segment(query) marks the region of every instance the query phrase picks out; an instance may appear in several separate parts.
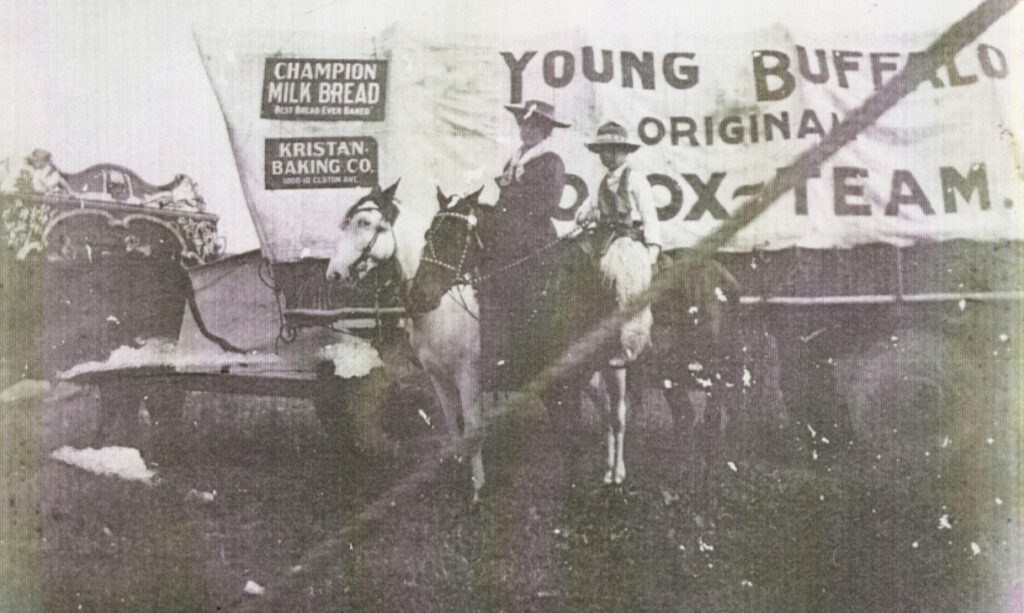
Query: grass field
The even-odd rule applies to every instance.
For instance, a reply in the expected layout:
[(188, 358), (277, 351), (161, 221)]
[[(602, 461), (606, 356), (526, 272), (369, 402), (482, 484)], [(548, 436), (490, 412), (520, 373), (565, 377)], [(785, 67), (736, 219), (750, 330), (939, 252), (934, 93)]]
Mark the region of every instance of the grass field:
[[(566, 441), (552, 436), (544, 410), (535, 404), (494, 424), (484, 448), (489, 482), (481, 505), (470, 505), (467, 465), (434, 457), (438, 443), (424, 422), (410, 419), (395, 458), (353, 458), (324, 437), (313, 409), (306, 402), (191, 394), (182, 423), (168, 433), (161, 424), (145, 428), (135, 441), (159, 476), (154, 486), (93, 475), (47, 458), (60, 445), (93, 445), (100, 406), (93, 390), (59, 386), (41, 399), (0, 405), (2, 520), (0, 527), (0, 610), (26, 611), (1020, 611), (1022, 542), (1020, 362), (1015, 354), (961, 360), (946, 372), (940, 406), (921, 406), (936, 396), (907, 395), (904, 408), (934, 416), (929, 420), (901, 418), (891, 436), (854, 440), (847, 425), (822, 420), (823, 407), (792, 406), (789, 420), (766, 424), (736, 415), (722, 448), (713, 488), (717, 503), (688, 491), (684, 467), (700, 441), (675, 439), (664, 402), (652, 392), (632, 414), (627, 430), (628, 481), (624, 487), (601, 487), (601, 436), (594, 413), (586, 412), (573, 431), (583, 451), (562, 464)], [(391, 489), (416, 472), (430, 474), (420, 487)], [(267, 588), (263, 597), (242, 593), (249, 579)], [(207, 504), (188, 493), (217, 491)]]

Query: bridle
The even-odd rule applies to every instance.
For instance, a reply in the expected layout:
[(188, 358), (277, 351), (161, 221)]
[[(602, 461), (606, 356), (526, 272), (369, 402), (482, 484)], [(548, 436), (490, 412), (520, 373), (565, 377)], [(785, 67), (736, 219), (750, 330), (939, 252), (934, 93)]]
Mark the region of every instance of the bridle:
[[(380, 236), (387, 230), (394, 236), (394, 231), (393, 224), (390, 223), (386, 226), (378, 225), (370, 239), (360, 252), (358, 257), (349, 265), (348, 270), (349, 279), (356, 279), (359, 266), (371, 258), (371, 252)], [(345, 215), (344, 222), (347, 225), (355, 215), (363, 211), (376, 210), (382, 214), (379, 204), (372, 200), (354, 207)]]
[[(432, 224), (425, 236), (426, 242), (421, 260), (421, 264), (428, 264), (452, 272), (452, 281), (442, 294), (449, 292), (459, 286), (473, 285), (475, 279), (465, 267), (469, 252), (475, 241), (478, 248), (482, 250), (484, 245), (478, 231), (478, 218), (473, 214), (465, 214), (442, 210), (435, 215), (435, 222), (440, 219), (451, 218), (465, 223), (468, 228), (456, 265), (439, 259), (434, 243), (435, 238), (434, 234), (436, 225)], [(454, 292), (454, 297), (463, 309), (473, 318), (479, 320), (479, 316), (475, 313), (466, 302), (465, 297), (459, 292)], [(453, 195), (452, 200), (458, 198)]]
[(474, 239), (481, 250), (485, 248), (477, 228), (478, 220), (476, 216), (472, 214), (466, 215), (448, 211), (441, 211), (434, 218), (442, 218), (449, 217), (461, 220), (467, 223), (470, 229), (466, 236), (463, 247), (456, 265), (437, 259), (437, 255), (433, 245), (432, 231), (427, 231), (425, 251), (429, 251), (429, 255), (425, 253), (420, 261), (451, 271), (453, 275), (453, 286), (461, 284), (479, 284), (488, 281), (541, 256), (562, 243), (564, 239), (558, 238), (542, 246), (537, 250), (503, 265), (482, 275), (471, 276), (468, 271), (463, 269), (471, 245)]
[(424, 254), (421, 258), (421, 263), (426, 263), (452, 272), (453, 276), (452, 286), (463, 284), (472, 284), (474, 280), (468, 271), (464, 269), (469, 252), (474, 242), (481, 249), (485, 248), (477, 230), (478, 218), (472, 213), (468, 215), (449, 211), (441, 211), (435, 216), (435, 220), (439, 219), (450, 218), (465, 222), (468, 228), (456, 265), (440, 260), (434, 245), (434, 229), (429, 230), (425, 236), (426, 242)]

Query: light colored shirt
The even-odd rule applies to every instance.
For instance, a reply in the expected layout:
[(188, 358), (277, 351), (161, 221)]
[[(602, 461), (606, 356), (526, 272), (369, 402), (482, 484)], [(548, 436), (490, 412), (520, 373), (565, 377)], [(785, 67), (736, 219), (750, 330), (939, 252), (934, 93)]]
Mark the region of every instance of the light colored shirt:
[[(641, 221), (645, 243), (650, 246), (655, 245), (662, 248), (662, 241), (659, 222), (651, 188), (643, 172), (632, 169), (628, 178), (627, 192), (631, 207), (630, 215), (632, 221)], [(576, 217), (580, 222), (589, 220), (598, 221), (600, 217), (598, 205), (598, 200), (600, 189), (597, 189), (581, 206)], [(606, 174), (603, 181), (612, 193), (618, 193), (623, 174), (626, 168), (631, 166), (625, 163)]]

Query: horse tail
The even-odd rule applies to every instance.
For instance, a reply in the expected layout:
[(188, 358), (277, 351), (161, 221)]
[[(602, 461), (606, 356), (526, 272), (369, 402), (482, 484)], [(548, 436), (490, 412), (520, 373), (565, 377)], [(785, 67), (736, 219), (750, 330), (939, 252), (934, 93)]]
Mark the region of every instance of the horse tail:
[(716, 287), (719, 287), (730, 303), (735, 304), (739, 302), (741, 287), (738, 281), (735, 277), (726, 267), (716, 260), (709, 260), (709, 265), (712, 270), (717, 283)]
[(649, 303), (652, 272), (646, 248), (642, 243), (627, 237), (621, 237), (613, 241), (600, 261), (600, 268), (605, 283), (614, 289), (617, 304), (620, 310), (630, 310), (641, 304), (645, 305), (635, 316), (626, 321), (620, 332), (621, 346), (628, 359), (634, 359), (650, 345), (653, 320)]

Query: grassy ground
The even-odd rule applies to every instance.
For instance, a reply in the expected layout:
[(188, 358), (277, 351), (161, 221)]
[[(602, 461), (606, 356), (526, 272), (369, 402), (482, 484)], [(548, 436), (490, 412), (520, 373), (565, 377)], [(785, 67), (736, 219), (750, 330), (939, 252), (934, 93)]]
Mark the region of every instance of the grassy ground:
[[(626, 444), (630, 478), (624, 488), (600, 486), (601, 440), (595, 418), (589, 412), (575, 430), (584, 451), (564, 467), (560, 452), (566, 441), (552, 437), (544, 411), (536, 406), (497, 422), (486, 443), (487, 491), (479, 507), (468, 504), (468, 467), (456, 461), (437, 462), (426, 425), (403, 442), (397, 460), (359, 460), (338, 453), (323, 437), (311, 406), (303, 402), (193, 394), (179, 431), (164, 437), (155, 426), (136, 441), (160, 475), (154, 487), (91, 475), (46, 458), (58, 445), (92, 445), (100, 406), (90, 390), (55, 389), (46, 400), (0, 405), (2, 520), (0, 524), (0, 609), (7, 611), (555, 611), (1010, 611), (1013, 581), (1021, 576), (1022, 511), (1020, 405), (1015, 401), (1021, 364), (1015, 357), (972, 362), (947, 382), (946, 407), (915, 407), (938, 416), (931, 425), (871, 443), (850, 440), (848, 428), (807, 419), (814, 410), (795, 411), (789, 424), (753, 427), (740, 416), (724, 445), (716, 480), (717, 505), (687, 491), (677, 459), (698, 441), (675, 441), (666, 407), (653, 394), (632, 415)], [(424, 486), (390, 493), (409, 473), (431, 471)], [(267, 587), (264, 597), (246, 596), (241, 589), (249, 579)], [(217, 493), (212, 503), (200, 503), (188, 495), (190, 489)], [(373, 501), (383, 501), (371, 518), (360, 514)]]

